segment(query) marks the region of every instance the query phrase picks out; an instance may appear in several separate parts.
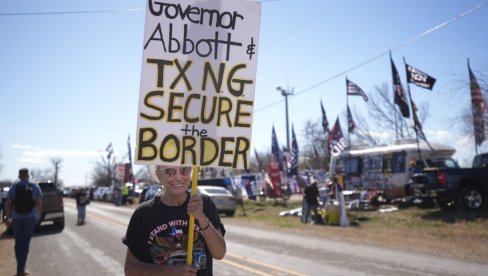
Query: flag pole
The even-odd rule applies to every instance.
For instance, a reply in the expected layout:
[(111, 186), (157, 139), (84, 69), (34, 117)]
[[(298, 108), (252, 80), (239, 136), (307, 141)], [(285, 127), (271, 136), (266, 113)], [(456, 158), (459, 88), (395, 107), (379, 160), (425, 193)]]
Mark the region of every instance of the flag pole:
[[(194, 225), (195, 221), (194, 216), (193, 214), (190, 214), (189, 221), (188, 235), (187, 256), (186, 262), (188, 266), (192, 265), (193, 246), (194, 232)], [(196, 194), (197, 190), (198, 172), (198, 166), (193, 166), (192, 183), (191, 190), (191, 194), (192, 196)]]
[[(408, 79), (408, 75), (407, 77), (407, 87), (408, 95), (412, 112), (412, 120), (414, 120), (414, 124), (415, 126), (415, 121), (414, 117), (416, 113), (415, 109), (414, 111), (415, 106), (411, 95), (411, 91)], [(418, 150), (419, 160), (422, 160), (420, 147), (419, 144), (419, 140), (418, 133), (414, 128), (414, 131), (416, 135), (417, 148)], [(405, 67), (405, 69), (407, 65), (405, 57), (403, 57), (403, 59)]]

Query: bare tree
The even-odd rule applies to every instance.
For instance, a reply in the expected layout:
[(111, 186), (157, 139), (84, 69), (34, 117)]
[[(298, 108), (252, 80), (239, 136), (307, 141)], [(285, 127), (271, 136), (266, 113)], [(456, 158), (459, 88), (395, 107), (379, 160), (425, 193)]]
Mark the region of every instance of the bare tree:
[(111, 176), (112, 171), (111, 167), (114, 166), (103, 156), (101, 156), (101, 161), (97, 162), (95, 165), (94, 172), (93, 170), (92, 176), (93, 184), (96, 186), (110, 186), (112, 182), (112, 174)]
[(46, 169), (35, 168), (31, 169), (30, 170), (30, 177), (34, 182), (38, 182), (51, 180), (53, 179), (51, 170), (50, 169)]
[(60, 169), (61, 164), (63, 161), (62, 159), (57, 157), (54, 157), (50, 159), (50, 161), (53, 166), (53, 173), (54, 183), (58, 184), (58, 177)]
[(328, 137), (328, 134), (325, 133), (322, 126), (322, 122), (321, 118), (314, 122), (310, 120), (306, 121), (304, 128), (302, 131), (303, 135), (306, 139), (303, 145), (303, 149), (300, 155), (299, 162), (299, 168), (308, 168), (309, 166), (315, 169), (326, 169), (329, 165)]
[[(3, 165), (0, 163), (0, 173), (1, 173)], [(2, 159), (2, 155), (0, 151), (0, 161)]]
[(140, 181), (145, 182), (151, 182), (152, 180), (150, 175), (148, 171), (146, 166), (142, 166), (144, 167), (139, 168), (135, 174), (135, 178), (137, 178), (140, 183)]
[[(416, 137), (413, 128), (413, 123), (411, 119), (403, 118), (398, 108), (393, 101), (392, 93), (389, 92), (387, 83), (384, 83), (380, 86), (375, 86), (375, 92), (371, 96), (367, 104), (368, 116), (364, 116), (357, 110), (352, 111), (356, 125), (355, 131), (351, 134), (356, 143), (367, 143), (371, 145), (389, 144), (398, 137), (399, 139)], [(415, 103), (418, 109), (417, 114), (422, 125), (428, 116), (429, 106), (427, 103)], [(347, 114), (345, 111), (343, 116), (347, 123)], [(381, 133), (386, 133), (390, 135), (381, 135)]]

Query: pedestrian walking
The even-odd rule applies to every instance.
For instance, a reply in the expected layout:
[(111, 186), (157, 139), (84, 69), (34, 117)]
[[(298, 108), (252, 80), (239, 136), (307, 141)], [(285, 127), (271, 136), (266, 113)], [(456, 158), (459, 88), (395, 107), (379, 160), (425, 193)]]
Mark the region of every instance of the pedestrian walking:
[(19, 177), (20, 181), (11, 187), (7, 195), (6, 207), (7, 227), (12, 227), (15, 240), (15, 244), (14, 248), (17, 264), (17, 276), (29, 275), (29, 272), (25, 268), (29, 251), (30, 242), (33, 235), (36, 224), (39, 222), (41, 216), (42, 200), (42, 193), (38, 185), (29, 182), (29, 172), (27, 168), (23, 168), (19, 170)]
[(122, 197), (122, 205), (127, 205), (128, 198), (129, 194), (129, 187), (125, 184), (124, 183), (121, 189)]
[(77, 220), (77, 225), (83, 225), (85, 224), (86, 212), (86, 207), (90, 202), (89, 196), (85, 189), (81, 188), (77, 194), (75, 198), (76, 200), (76, 204), (78, 213)]
[[(222, 259), (226, 252), (226, 244), (224, 239), (225, 229), (221, 221), (214, 203), (207, 195), (196, 195), (192, 196), (188, 190), (191, 181), (192, 167), (182, 166), (159, 166), (149, 166), (151, 174), (157, 178), (163, 189), (153, 199), (140, 204), (131, 217), (126, 234), (122, 241), (127, 247), (125, 263), (125, 275), (213, 275), (212, 259)], [(192, 266), (188, 266), (186, 263), (188, 242), (193, 242)], [(195, 217), (195, 229), (188, 229), (190, 213)], [(188, 231), (193, 231), (194, 235), (193, 241), (188, 241)]]

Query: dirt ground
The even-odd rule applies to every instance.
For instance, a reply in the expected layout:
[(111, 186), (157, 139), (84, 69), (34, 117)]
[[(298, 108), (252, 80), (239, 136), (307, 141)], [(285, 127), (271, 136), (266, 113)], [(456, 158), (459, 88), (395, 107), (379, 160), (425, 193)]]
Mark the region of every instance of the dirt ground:
[(4, 223), (0, 223), (0, 275), (10, 276), (16, 274), (16, 264), (14, 252), (14, 241), (13, 237), (6, 234), (6, 226)]
[(254, 225), (261, 228), (265, 227), (305, 235), (319, 236), (324, 238), (345, 241), (362, 244), (416, 252), (480, 263), (488, 264), (488, 213), (486, 209), (473, 212), (464, 212), (456, 210), (441, 210), (437, 208), (411, 208), (381, 212), (377, 210), (371, 211), (352, 211), (348, 213), (351, 223), (351, 227), (344, 227), (320, 224), (314, 225), (301, 223), (298, 216), (279, 216), (280, 212), (298, 206), (271, 206), (258, 203), (246, 203), (247, 215), (245, 217), (239, 207), (234, 218), (224, 219), (230, 223), (238, 223), (248, 226)]

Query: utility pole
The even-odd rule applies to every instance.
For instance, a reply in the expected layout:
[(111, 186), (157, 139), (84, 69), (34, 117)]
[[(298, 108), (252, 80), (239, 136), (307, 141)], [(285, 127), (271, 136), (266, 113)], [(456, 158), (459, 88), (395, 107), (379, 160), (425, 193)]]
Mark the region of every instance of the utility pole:
[(287, 149), (288, 151), (292, 150), (290, 148), (290, 143), (289, 136), (290, 138), (289, 131), (289, 125), (288, 106), (288, 97), (289, 95), (293, 95), (294, 88), (291, 89), (291, 91), (288, 91), (284, 89), (280, 86), (279, 85), (276, 89), (281, 92), (281, 95), (285, 97), (285, 102), (286, 128), (286, 133)]

